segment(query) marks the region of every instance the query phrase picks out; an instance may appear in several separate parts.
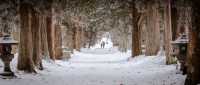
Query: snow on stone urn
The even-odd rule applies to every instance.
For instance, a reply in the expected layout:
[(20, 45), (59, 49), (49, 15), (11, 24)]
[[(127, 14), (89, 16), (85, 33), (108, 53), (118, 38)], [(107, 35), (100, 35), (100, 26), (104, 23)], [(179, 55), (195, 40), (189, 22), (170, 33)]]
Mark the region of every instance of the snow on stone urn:
[(186, 72), (186, 68), (185, 64), (187, 55), (187, 47), (188, 41), (189, 43), (188, 36), (185, 34), (181, 34), (180, 37), (179, 36), (176, 40), (171, 43), (172, 45), (172, 56), (175, 56), (177, 58), (181, 65), (180, 70), (183, 71), (183, 74), (187, 73)]
[(14, 57), (14, 54), (11, 53), (12, 49), (13, 44), (14, 45), (17, 45), (18, 43), (18, 41), (15, 41), (10, 35), (6, 35), (2, 37), (0, 37), (0, 57), (4, 64), (4, 73), (1, 73), (0, 75), (5, 76), (13, 76), (14, 77), (15, 76), (13, 72), (12, 72), (10, 67), (10, 63)]

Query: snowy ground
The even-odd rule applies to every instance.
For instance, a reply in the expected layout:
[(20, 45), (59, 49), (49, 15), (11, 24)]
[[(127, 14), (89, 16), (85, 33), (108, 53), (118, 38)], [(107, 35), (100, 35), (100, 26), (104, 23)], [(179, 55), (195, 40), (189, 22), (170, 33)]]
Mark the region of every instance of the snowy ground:
[[(184, 79), (185, 77), (180, 74), (175, 74), (177, 73), (176, 66), (174, 65), (170, 65), (168, 66), (164, 64), (165, 62), (165, 58), (161, 56), (138, 56), (137, 58), (131, 59), (129, 58), (130, 54), (130, 52), (125, 53), (121, 53), (116, 50), (112, 50), (112, 48), (108, 49), (94, 49), (92, 50), (82, 49), (82, 52), (76, 52), (73, 56), (69, 61), (57, 61), (54, 63), (49, 63), (45, 61), (44, 62), (45, 70), (41, 72), (40, 70), (38, 74), (28, 74), (21, 72), (20, 72), (15, 69), (16, 63), (16, 58), (12, 63), (12, 68), (16, 73), (18, 77), (17, 79), (12, 79), (8, 80), (0, 79), (0, 85), (184, 85)], [(2, 71), (2, 64), (0, 64), (1, 65), (0, 67)], [(107, 52), (107, 51), (111, 51), (112, 52)]]

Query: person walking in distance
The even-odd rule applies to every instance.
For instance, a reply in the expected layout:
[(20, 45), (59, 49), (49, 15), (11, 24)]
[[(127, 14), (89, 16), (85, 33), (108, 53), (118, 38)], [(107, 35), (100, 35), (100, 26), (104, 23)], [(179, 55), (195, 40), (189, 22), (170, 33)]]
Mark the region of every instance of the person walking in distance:
[(105, 47), (105, 43), (106, 42), (102, 41), (101, 46), (101, 48), (104, 48)]

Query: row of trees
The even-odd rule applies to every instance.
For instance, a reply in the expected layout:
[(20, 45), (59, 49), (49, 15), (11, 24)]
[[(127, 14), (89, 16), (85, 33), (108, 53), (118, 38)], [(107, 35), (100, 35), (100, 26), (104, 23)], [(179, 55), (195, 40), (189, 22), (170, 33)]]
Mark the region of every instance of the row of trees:
[[(18, 64), (18, 68), (19, 70), (23, 70), (29, 72), (36, 72), (34, 68), (43, 69), (42, 62), (42, 58), (50, 56), (49, 57), (49, 59), (56, 60), (54, 59), (59, 59), (62, 55), (62, 48), (61, 50), (62, 45), (61, 41), (61, 37), (60, 32), (61, 34), (61, 29), (58, 25), (60, 24), (57, 21), (53, 20), (56, 17), (54, 13), (55, 11), (53, 8), (53, 1), (49, 0), (48, 2), (29, 1), (28, 3), (26, 0), (20, 0), (19, 5), (20, 29), (20, 42), (19, 51)], [(40, 4), (47, 4), (45, 5), (40, 7)]]
[[(133, 3), (133, 24), (134, 22), (133, 29), (133, 45), (132, 49), (133, 51), (131, 55), (136, 56), (141, 54), (141, 47), (140, 47), (144, 37), (141, 34), (141, 32), (146, 32), (146, 34), (145, 34), (147, 38), (145, 42), (146, 42), (146, 55), (156, 55), (154, 54), (158, 52), (159, 46), (164, 47), (165, 53), (167, 60), (166, 59), (166, 64), (172, 64), (173, 62), (173, 58), (171, 55), (172, 47), (170, 42), (180, 36), (181, 33), (185, 33), (189, 36), (188, 53), (186, 61), (187, 73), (187, 77), (185, 83), (185, 85), (197, 85), (200, 81), (200, 72), (199, 61), (200, 63), (199, 55), (200, 51), (199, 50), (199, 35), (200, 29), (199, 31), (200, 18), (199, 20), (200, 15), (199, 11), (200, 7), (199, 8), (200, 1), (196, 0), (191, 1), (183, 0), (164, 0), (160, 1), (156, 0), (153, 0), (149, 1), (145, 0), (139, 2), (143, 3), (144, 8), (140, 7), (138, 7), (138, 9), (136, 4)], [(146, 20), (144, 20), (146, 26), (145, 27), (147, 28), (141, 28), (140, 24), (138, 24), (143, 17), (140, 16), (144, 16)], [(135, 3), (139, 1), (135, 0)], [(164, 43), (161, 42), (164, 41)]]
[[(184, 32), (188, 33), (186, 29), (190, 28), (191, 26), (191, 16), (190, 14), (191, 10), (191, 6), (187, 3), (185, 1), (177, 0), (157, 0), (147, 1), (148, 0), (139, 1), (135, 0), (133, 4), (133, 33), (132, 48), (133, 50), (132, 54), (133, 56), (137, 56), (141, 54), (141, 45), (145, 45), (146, 47), (145, 46), (146, 51), (145, 54), (149, 56), (154, 55), (156, 55), (160, 49), (160, 48), (164, 48), (167, 59), (166, 63), (169, 64), (173, 63), (173, 59), (170, 54), (172, 50), (171, 41), (176, 39), (179, 35), (179, 34)], [(135, 5), (134, 4), (136, 3), (140, 3), (139, 6)], [(183, 32), (180, 31), (183, 30)]]
[[(16, 39), (20, 41), (18, 63), (17, 68), (24, 71), (29, 72), (36, 72), (35, 69), (43, 69), (42, 62), (42, 58), (45, 58), (49, 60), (62, 59), (62, 47), (68, 46), (73, 52), (73, 49), (80, 50), (81, 47), (90, 47), (96, 43), (99, 36), (101, 36), (106, 31), (110, 32), (112, 36), (111, 36), (116, 44), (114, 45), (120, 45), (121, 51), (125, 51), (128, 49), (130, 42), (125, 41), (131, 41), (127, 37), (131, 36), (131, 13), (130, 8), (131, 10), (131, 1), (123, 1), (119, 0), (115, 1), (111, 0), (101, 0), (103, 1), (95, 0), (73, 0), (75, 1), (67, 0), (46, 0), (42, 1), (32, 0), (31, 1), (27, 0), (4, 0), (0, 5), (4, 7), (1, 11), (2, 28), (0, 32), (5, 32), (13, 35)], [(118, 29), (112, 29), (116, 27)], [(4, 22), (7, 21), (8, 23)], [(119, 36), (120, 38), (116, 37)], [(12, 24), (9, 23), (12, 22)]]
[[(83, 43), (79, 45), (77, 51), (81, 47), (90, 47), (95, 44), (98, 40), (100, 35), (101, 36), (102, 36), (104, 32), (109, 32), (115, 45), (118, 45), (121, 51), (126, 51), (128, 48), (131, 42), (132, 41), (128, 38), (131, 38), (131, 30), (132, 25), (131, 20), (132, 20), (130, 15), (131, 13), (131, 1), (125, 0), (127, 1), (115, 0), (117, 1), (109, 0), (104, 0), (98, 1), (100, 0), (95, 0), (89, 1), (91, 0), (81, 1), (77, 0), (73, 1), (69, 1), (66, 6), (67, 9), (64, 12), (63, 21), (63, 25), (66, 27), (63, 29), (67, 29), (67, 32), (65, 40), (66, 45), (64, 46), (68, 46), (74, 43), (69, 40), (73, 40), (73, 34), (75, 34), (75, 28), (79, 29), (81, 31), (80, 35), (76, 35), (78, 36), (83, 35), (78, 42), (82, 41)], [(71, 47), (70, 47), (70, 48), (74, 49)]]
[[(167, 64), (173, 63), (172, 62), (170, 55), (171, 47), (172, 33), (171, 17), (171, 2), (167, 1), (169, 0), (164, 0), (160, 1), (156, 0), (147, 1), (147, 0), (140, 1), (135, 0), (135, 2), (133, 2), (133, 28), (132, 35), (133, 33), (132, 47), (132, 54), (133, 56), (137, 56), (141, 54), (141, 45), (145, 45), (146, 52), (145, 53), (147, 56), (156, 55), (162, 46), (163, 47), (165, 48), (165, 53), (167, 57)], [(135, 5), (135, 3), (140, 3), (139, 6)]]
[[(173, 58), (170, 53), (172, 50), (171, 41), (176, 39), (179, 35), (179, 34), (184, 32), (189, 33), (190, 41), (189, 46), (187, 63), (188, 67), (188, 74), (187, 81), (188, 85), (195, 84), (199, 82), (199, 68), (198, 64), (199, 60), (198, 55), (199, 57), (199, 42), (199, 28), (198, 30), (199, 22), (199, 8), (198, 4), (200, 4), (198, 0), (189, 1), (183, 0), (45, 0), (41, 1), (33, 0), (3, 0), (1, 4), (4, 8), (0, 9), (1, 16), (0, 20), (2, 29), (0, 30), (8, 33), (15, 34), (14, 31), (20, 31), (20, 41), (18, 63), (18, 69), (29, 72), (36, 72), (35, 69), (43, 69), (42, 62), (42, 58), (45, 58), (53, 60), (58, 59), (62, 59), (62, 47), (66, 46), (72, 50), (74, 49), (78, 50), (82, 47), (90, 47), (96, 43), (98, 38), (98, 35), (106, 31), (110, 32), (113, 42), (121, 48), (121, 51), (126, 51), (131, 43), (131, 37), (132, 39), (132, 56), (139, 56), (142, 52), (142, 45), (144, 45), (146, 50), (145, 54), (149, 56), (154, 55), (158, 52), (160, 48), (164, 48), (166, 57), (166, 64), (170, 64), (173, 63)], [(17, 37), (17, 34), (13, 36)]]

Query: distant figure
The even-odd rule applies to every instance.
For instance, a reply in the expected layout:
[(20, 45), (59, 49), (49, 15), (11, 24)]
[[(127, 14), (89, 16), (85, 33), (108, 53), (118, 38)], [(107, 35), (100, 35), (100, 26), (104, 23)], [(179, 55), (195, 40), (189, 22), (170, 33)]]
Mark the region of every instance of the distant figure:
[(102, 41), (101, 46), (101, 48), (104, 48), (105, 47), (105, 43), (106, 42)]

